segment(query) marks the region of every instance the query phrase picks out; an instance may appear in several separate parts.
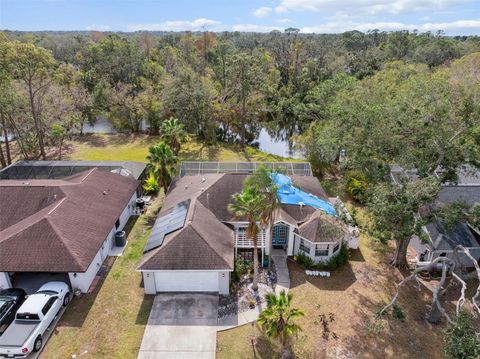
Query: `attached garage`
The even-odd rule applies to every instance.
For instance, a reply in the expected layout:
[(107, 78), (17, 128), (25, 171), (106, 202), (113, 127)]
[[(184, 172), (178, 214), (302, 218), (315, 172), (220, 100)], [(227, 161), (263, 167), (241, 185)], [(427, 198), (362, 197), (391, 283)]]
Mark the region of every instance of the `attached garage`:
[[(202, 186), (209, 185), (199, 177), (197, 182), (192, 182), (187, 185), (181, 186), (182, 191), (169, 192), (164, 200), (164, 204), (157, 218), (148, 241), (144, 249), (144, 254), (138, 269), (143, 274), (144, 289), (146, 294), (155, 294), (161, 292), (216, 292), (222, 294), (229, 294), (230, 274), (234, 268), (233, 231), (228, 227), (216, 219), (213, 213), (199, 202), (196, 197), (202, 190)], [(171, 188), (175, 187), (172, 183)]]
[(229, 286), (229, 279), (230, 275), (229, 271), (183, 271), (175, 270), (173, 271), (159, 271), (151, 272), (147, 271), (143, 272), (145, 290), (146, 294), (155, 294), (161, 292), (217, 292), (221, 294), (228, 294)]

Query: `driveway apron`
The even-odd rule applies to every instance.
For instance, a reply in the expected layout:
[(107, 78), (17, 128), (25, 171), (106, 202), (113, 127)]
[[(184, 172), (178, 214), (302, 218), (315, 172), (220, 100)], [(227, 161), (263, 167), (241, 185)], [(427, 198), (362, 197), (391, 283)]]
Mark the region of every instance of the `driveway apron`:
[(191, 358), (210, 359), (215, 358), (216, 340), (216, 335), (218, 327), (218, 295), (203, 293), (161, 293), (155, 297), (140, 349), (138, 359), (154, 359), (158, 358), (167, 359)]

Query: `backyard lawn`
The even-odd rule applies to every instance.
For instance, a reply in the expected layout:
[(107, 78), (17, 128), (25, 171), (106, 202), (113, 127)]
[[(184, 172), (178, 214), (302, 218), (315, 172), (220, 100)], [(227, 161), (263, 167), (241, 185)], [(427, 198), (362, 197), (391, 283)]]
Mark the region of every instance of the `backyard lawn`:
[[(93, 135), (86, 135), (75, 140), (67, 143), (67, 154), (64, 159), (79, 160), (114, 160), (137, 161), (145, 161), (149, 147), (158, 143), (159, 138), (154, 136), (140, 135), (128, 135), (120, 134), (110, 135), (97, 134)], [(245, 151), (241, 151), (240, 146), (235, 144), (219, 143), (215, 145), (206, 145), (192, 137), (191, 141), (182, 145), (182, 147), (179, 157), (180, 161), (185, 160), (222, 161), (283, 161), (288, 160), (282, 157), (268, 154), (252, 147), (245, 147)], [(287, 159), (290, 161), (299, 161), (294, 159)]]

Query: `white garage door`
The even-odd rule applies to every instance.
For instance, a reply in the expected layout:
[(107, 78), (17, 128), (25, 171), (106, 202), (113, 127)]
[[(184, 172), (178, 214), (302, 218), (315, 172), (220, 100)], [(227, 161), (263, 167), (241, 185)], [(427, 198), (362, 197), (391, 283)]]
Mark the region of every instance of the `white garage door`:
[(219, 290), (219, 281), (218, 272), (208, 272), (186, 271), (160, 271), (155, 273), (155, 283), (157, 292), (218, 292)]

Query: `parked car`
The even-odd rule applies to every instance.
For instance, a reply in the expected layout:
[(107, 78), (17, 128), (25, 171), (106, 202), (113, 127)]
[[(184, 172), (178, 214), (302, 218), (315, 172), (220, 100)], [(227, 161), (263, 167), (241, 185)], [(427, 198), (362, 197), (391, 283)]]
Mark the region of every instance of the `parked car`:
[(14, 319), (17, 311), (26, 298), (26, 293), (23, 289), (17, 288), (8, 288), (10, 289), (0, 290), (0, 334), (1, 336)]
[(70, 293), (69, 286), (63, 282), (52, 281), (45, 284), (34, 294), (30, 295), (19, 308), (16, 314), (15, 319), (0, 337), (0, 357), (9, 358), (26, 358), (30, 353), (39, 351), (42, 347), (45, 333), (57, 316), (63, 306), (69, 305), (70, 297)]

